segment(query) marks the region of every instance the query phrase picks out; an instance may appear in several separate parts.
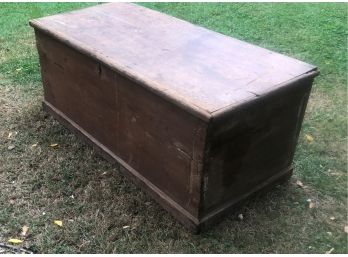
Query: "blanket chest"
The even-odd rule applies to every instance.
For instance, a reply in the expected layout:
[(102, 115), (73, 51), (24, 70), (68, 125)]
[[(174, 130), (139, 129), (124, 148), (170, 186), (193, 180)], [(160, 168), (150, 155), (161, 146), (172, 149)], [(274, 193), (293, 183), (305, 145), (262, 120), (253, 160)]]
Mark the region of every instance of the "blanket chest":
[(34, 27), (39, 55), (44, 92), (43, 108), (111, 159), (121, 164), (123, 171), (188, 228), (198, 231), (210, 224), (256, 192), (288, 178), (292, 172), (292, 161), (306, 106), (314, 77), (318, 74), (317, 68), (292, 58), (246, 43), (152, 10), (128, 3), (110, 3), (62, 14), (31, 20), (30, 24)]

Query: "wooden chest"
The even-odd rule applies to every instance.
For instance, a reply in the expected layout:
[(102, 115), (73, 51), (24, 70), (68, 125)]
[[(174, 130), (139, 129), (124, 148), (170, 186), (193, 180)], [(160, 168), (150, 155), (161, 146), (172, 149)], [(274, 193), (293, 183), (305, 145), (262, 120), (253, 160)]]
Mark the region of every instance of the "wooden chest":
[(194, 231), (198, 231), (218, 218), (255, 193), (291, 176), (294, 153), (313, 79), (318, 73), (315, 67), (297, 60), (226, 36), (169, 16), (133, 4), (111, 3), (63, 14), (37, 19), (29, 22), (35, 29), (44, 89), (44, 109), (109, 157), (122, 165), (122, 170), (181, 222)]

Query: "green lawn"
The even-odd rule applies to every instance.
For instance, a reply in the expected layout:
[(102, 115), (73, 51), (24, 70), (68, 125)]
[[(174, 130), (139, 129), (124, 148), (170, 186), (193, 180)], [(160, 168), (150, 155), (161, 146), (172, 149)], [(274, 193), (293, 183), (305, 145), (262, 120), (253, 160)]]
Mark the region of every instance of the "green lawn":
[[(20, 234), (23, 225), (29, 225), (29, 234), (21, 245), (39, 253), (324, 253), (330, 250), (334, 253), (347, 253), (347, 234), (343, 231), (347, 224), (347, 40), (347, 3), (301, 3), (291, 4), (251, 3), (198, 4), (171, 3), (141, 4), (228, 35), (289, 55), (318, 66), (321, 72), (314, 85), (305, 118), (295, 158), (295, 173), (291, 181), (250, 202), (239, 211), (245, 218), (240, 222), (233, 213), (219, 224), (202, 235), (191, 235), (156, 203), (119, 173), (118, 168), (101, 159), (94, 151), (42, 111), (41, 102), (43, 95), (33, 30), (29, 27), (27, 20), (92, 5), (84, 3), (50, 3), (14, 4), (0, 3), (0, 243), (6, 243), (9, 238), (22, 238)], [(56, 219), (64, 221), (61, 228), (52, 223)], [(310, 143), (305, 139), (305, 135), (311, 135), (314, 140)], [(297, 180), (303, 181), (305, 189), (296, 185)], [(309, 208), (307, 198), (315, 204), (315, 208)], [(57, 148), (49, 147), (53, 143), (60, 144)]]

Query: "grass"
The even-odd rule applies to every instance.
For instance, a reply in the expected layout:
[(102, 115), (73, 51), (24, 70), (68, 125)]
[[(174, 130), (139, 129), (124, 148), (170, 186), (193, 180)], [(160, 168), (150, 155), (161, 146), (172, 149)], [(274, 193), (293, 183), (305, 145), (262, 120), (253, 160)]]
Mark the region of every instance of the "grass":
[[(176, 3), (145, 3), (141, 4), (214, 30), (297, 58), (316, 65), (320, 68), (321, 74), (315, 82), (307, 110), (295, 158), (295, 173), (291, 181), (248, 203), (240, 211), (245, 217), (243, 221), (238, 221), (235, 214), (231, 214), (222, 222), (202, 235), (191, 235), (157, 204), (117, 172), (118, 168), (101, 159), (90, 147), (86, 146), (65, 128), (44, 113), (41, 108), (42, 90), (37, 53), (32, 29), (28, 25), (29, 19), (67, 11), (91, 5), (84, 3), (0, 3), (0, 237), (0, 242), (5, 242), (11, 237), (20, 237), (22, 225), (29, 225), (30, 233), (22, 245), (38, 253), (323, 253), (333, 248), (333, 253), (347, 253), (347, 235), (344, 231), (347, 221), (347, 54), (346, 49), (347, 27), (347, 3), (302, 3), (290, 4), (252, 3), (198, 4)], [(64, 226), (60, 228), (51, 224), (54, 219), (63, 220)], [(307, 198), (316, 203), (316, 208), (308, 209)], [(305, 134), (313, 135), (314, 140), (311, 144), (305, 140)], [(305, 189), (296, 186), (296, 180), (300, 180), (306, 185)], [(59, 143), (58, 149), (49, 146), (53, 143)], [(7, 149), (13, 145), (14, 149)]]

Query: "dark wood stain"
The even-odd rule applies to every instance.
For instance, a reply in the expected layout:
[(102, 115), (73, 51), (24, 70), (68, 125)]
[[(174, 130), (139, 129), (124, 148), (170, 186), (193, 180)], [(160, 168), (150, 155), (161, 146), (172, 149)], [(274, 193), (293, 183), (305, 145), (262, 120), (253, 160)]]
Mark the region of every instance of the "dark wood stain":
[(257, 192), (286, 179), (291, 175), (293, 157), (313, 79), (318, 73), (315, 67), (286, 56), (222, 35), (169, 16), (131, 4), (113, 3), (34, 20), (30, 23), (35, 29), (45, 95), (44, 108), (108, 158), (121, 164), (122, 172), (147, 191), (165, 208), (187, 227), (196, 232), (210, 224)]

